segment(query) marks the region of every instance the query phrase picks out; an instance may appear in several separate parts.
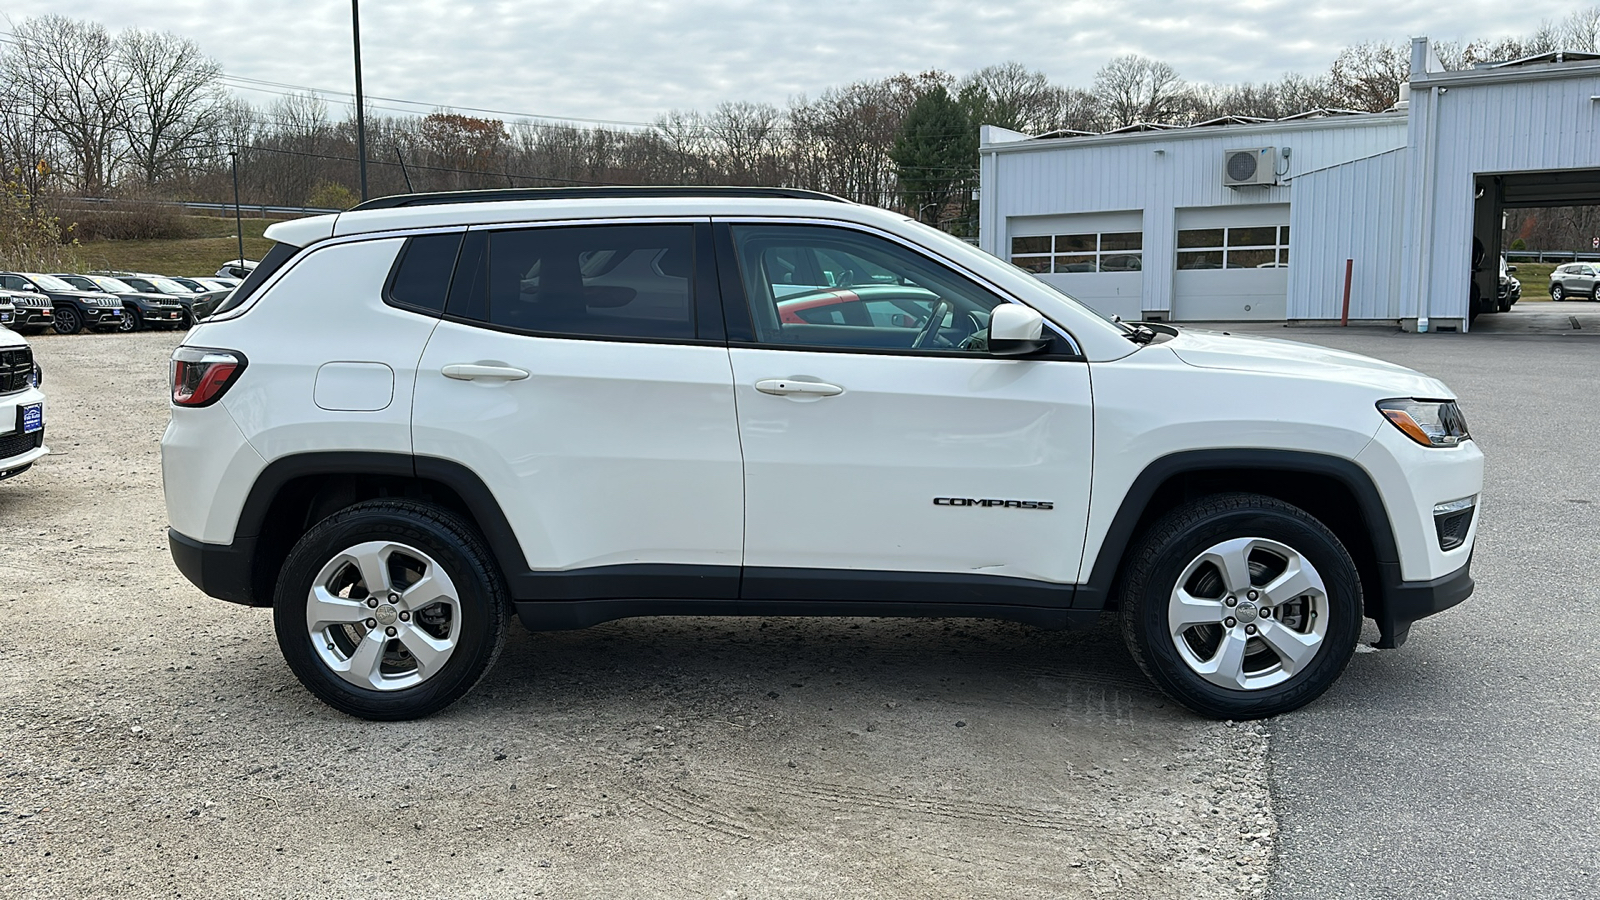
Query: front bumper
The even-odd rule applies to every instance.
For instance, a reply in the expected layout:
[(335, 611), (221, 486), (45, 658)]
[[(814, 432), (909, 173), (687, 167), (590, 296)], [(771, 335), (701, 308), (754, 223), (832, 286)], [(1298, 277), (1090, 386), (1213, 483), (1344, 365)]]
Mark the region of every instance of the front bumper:
[(1401, 581), (1398, 576), (1398, 567), (1386, 567), (1384, 603), (1376, 618), (1380, 631), (1380, 640), (1374, 645), (1380, 649), (1392, 649), (1400, 647), (1407, 639), (1411, 624), (1418, 620), (1446, 610), (1466, 600), (1473, 592), (1476, 585), (1470, 575), (1471, 556), (1457, 571), (1429, 581)]

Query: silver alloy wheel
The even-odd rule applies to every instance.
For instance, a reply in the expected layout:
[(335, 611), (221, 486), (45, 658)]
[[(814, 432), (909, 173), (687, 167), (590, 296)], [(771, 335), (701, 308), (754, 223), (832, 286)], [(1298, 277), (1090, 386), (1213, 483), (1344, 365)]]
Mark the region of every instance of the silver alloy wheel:
[(1327, 590), (1319, 573), (1304, 555), (1284, 544), (1257, 536), (1222, 541), (1201, 553), (1185, 567), (1172, 592), (1168, 610), (1169, 633), (1179, 654), (1190, 669), (1212, 684), (1232, 690), (1259, 690), (1283, 683), (1309, 666), (1322, 646), (1330, 620)]
[(439, 563), (415, 547), (387, 541), (372, 541), (350, 547), (323, 565), (307, 597), (306, 622), (313, 649), (329, 669), (354, 686), (370, 690), (391, 691), (414, 687), (438, 673), (450, 659), (460, 636), (461, 600), (455, 585)]

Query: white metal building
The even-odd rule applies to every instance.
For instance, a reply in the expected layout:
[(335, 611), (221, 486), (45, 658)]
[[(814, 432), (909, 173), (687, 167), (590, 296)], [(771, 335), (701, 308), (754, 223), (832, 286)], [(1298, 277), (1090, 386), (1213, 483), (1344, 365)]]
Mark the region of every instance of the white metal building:
[(1484, 247), (1478, 287), (1494, 303), (1503, 208), (1600, 203), (1600, 61), (1594, 54), (1556, 54), (1457, 72), (1445, 72), (1424, 37), (1414, 40), (1410, 102), (1391, 112), (1369, 114), (1313, 113), (1278, 121), (1222, 120), (1186, 128), (1142, 126), (1110, 134), (1033, 137), (992, 127), (984, 128), (980, 172), (980, 244), (1103, 312), (1128, 319), (1325, 321), (1340, 319), (1350, 260), (1350, 319), (1398, 322), (1422, 330), (1463, 330), (1467, 328), (1474, 236)]

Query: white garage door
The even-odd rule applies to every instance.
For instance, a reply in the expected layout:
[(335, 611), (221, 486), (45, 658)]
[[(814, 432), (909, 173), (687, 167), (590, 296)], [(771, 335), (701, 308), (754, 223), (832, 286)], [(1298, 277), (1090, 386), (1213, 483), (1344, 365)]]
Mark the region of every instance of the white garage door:
[(1277, 204), (1178, 210), (1173, 315), (1174, 321), (1285, 320), (1289, 258), (1289, 205)]
[(1138, 210), (1045, 217), (1015, 217), (1008, 221), (1011, 261), (1104, 315), (1119, 315), (1128, 320), (1142, 319), (1143, 267), (1142, 215)]

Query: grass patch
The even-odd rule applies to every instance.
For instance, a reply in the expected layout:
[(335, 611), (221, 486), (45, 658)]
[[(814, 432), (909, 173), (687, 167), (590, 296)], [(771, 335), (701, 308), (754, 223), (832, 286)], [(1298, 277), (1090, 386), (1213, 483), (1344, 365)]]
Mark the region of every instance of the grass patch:
[[(215, 273), (221, 264), (239, 256), (234, 219), (209, 216), (185, 216), (183, 222), (190, 237), (175, 239), (129, 240), (96, 240), (83, 242), (77, 251), (87, 270), (122, 270), (184, 276), (207, 276)], [(245, 256), (251, 259), (260, 259), (273, 243), (262, 237), (263, 230), (276, 220), (244, 218), (243, 223)]]
[(1550, 273), (1561, 263), (1518, 262), (1512, 263), (1518, 270), (1514, 275), (1522, 284), (1522, 300), (1549, 300)]

